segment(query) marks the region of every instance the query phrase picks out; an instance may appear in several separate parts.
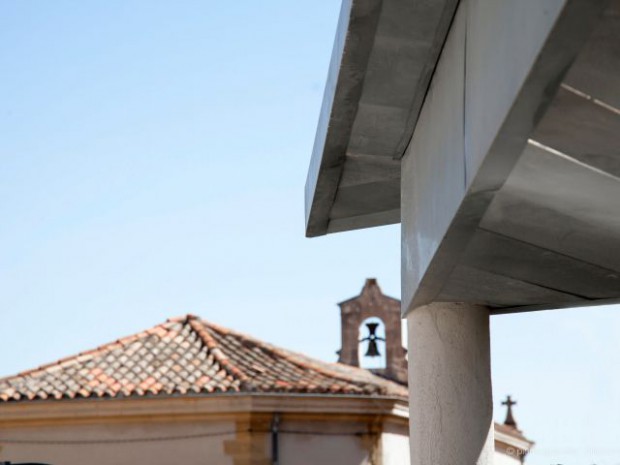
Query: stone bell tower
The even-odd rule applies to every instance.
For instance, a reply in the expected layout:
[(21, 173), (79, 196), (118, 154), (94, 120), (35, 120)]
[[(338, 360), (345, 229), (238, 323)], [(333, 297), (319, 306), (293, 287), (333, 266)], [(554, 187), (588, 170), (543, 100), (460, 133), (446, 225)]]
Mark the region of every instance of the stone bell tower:
[(374, 278), (367, 279), (360, 295), (339, 303), (341, 314), (341, 342), (342, 346), (339, 352), (339, 362), (354, 366), (360, 366), (359, 344), (363, 339), (373, 346), (368, 348), (372, 351), (377, 349), (376, 340), (384, 340), (374, 334), (374, 329), (369, 328), (369, 337), (362, 338), (360, 334), (360, 327), (366, 319), (374, 317), (382, 321), (385, 331), (385, 368), (370, 370), (376, 374), (404, 384), (407, 384), (407, 371), (406, 350), (402, 346), (402, 335), (400, 307), (400, 301), (384, 295)]

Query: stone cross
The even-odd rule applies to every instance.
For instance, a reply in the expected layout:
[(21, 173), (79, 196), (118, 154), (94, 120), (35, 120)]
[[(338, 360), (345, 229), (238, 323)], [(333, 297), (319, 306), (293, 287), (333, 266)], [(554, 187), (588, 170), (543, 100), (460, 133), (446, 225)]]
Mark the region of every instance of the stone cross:
[(508, 395), (506, 400), (502, 402), (502, 406), (503, 405), (507, 406), (507, 410), (506, 417), (504, 423), (505, 425), (517, 428), (517, 424), (515, 420), (514, 419), (512, 411), (512, 406), (517, 404), (517, 402), (512, 400), (510, 395)]

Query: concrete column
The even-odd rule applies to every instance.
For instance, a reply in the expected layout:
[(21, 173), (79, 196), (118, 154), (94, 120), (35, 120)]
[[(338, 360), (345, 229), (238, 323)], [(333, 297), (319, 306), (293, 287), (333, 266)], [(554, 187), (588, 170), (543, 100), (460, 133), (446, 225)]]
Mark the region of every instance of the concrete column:
[(411, 465), (487, 465), (493, 463), (494, 446), (492, 414), (493, 410), (490, 365), (489, 312), (486, 307), (466, 304), (450, 303), (435, 303), (412, 310), (407, 317), (408, 323)]

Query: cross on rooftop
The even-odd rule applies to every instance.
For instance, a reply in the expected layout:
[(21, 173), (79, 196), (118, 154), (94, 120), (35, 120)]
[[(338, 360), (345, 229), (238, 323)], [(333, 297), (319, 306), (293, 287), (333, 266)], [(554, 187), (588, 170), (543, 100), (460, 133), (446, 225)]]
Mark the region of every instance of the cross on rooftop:
[(517, 424), (515, 420), (514, 419), (512, 411), (512, 406), (517, 404), (517, 402), (513, 400), (512, 399), (510, 395), (508, 395), (505, 401), (502, 402), (502, 406), (503, 405), (507, 406), (507, 410), (506, 417), (504, 423), (504, 424), (512, 427), (517, 428)]

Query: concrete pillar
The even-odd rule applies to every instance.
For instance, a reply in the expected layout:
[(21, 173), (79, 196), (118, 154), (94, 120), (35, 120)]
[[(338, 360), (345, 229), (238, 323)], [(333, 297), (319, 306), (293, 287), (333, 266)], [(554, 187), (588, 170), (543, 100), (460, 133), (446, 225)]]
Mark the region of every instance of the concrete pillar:
[(493, 462), (494, 447), (492, 414), (493, 410), (490, 365), (489, 312), (487, 307), (457, 303), (434, 303), (412, 310), (407, 317), (408, 323), (411, 465), (487, 465)]

